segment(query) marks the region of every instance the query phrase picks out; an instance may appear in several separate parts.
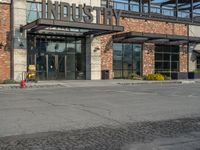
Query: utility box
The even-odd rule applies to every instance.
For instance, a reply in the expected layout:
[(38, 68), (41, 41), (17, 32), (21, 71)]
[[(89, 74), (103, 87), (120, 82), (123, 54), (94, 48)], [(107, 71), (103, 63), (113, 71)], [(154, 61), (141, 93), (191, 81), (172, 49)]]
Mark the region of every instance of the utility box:
[(108, 80), (109, 78), (109, 70), (102, 70), (102, 79), (104, 80)]

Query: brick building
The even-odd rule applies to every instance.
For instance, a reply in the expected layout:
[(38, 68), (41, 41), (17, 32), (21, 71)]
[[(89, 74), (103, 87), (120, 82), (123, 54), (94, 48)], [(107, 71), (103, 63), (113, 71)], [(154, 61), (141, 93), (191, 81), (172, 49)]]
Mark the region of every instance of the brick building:
[(153, 73), (162, 73), (174, 79), (188, 78), (188, 73), (200, 68), (200, 46), (197, 45), (200, 41), (200, 8), (197, 6), (200, 1), (188, 0), (184, 1), (176, 0), (97, 0), (74, 0), (73, 3), (68, 0), (8, 0), (0, 0), (0, 81), (9, 78), (16, 80), (21, 80), (24, 72), (26, 72), (29, 65), (36, 65), (39, 80), (77, 80), (81, 79), (98, 80), (106, 78), (127, 78), (130, 74), (134, 72), (142, 76)]

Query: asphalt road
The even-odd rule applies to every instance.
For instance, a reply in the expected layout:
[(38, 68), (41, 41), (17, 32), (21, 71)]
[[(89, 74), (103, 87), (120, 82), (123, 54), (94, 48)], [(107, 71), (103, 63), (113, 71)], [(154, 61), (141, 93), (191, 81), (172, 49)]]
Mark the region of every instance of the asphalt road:
[(160, 149), (169, 150), (182, 149), (197, 150), (200, 148), (200, 84), (163, 84), (125, 85), (112, 84), (105, 86), (69, 87), (64, 87), (32, 88), (23, 90), (17, 89), (0, 89), (0, 149), (4, 150), (9, 149), (19, 150), (28, 149), (38, 150), (42, 149), (55, 150), (65, 149), (70, 150), (99, 150), (127, 150)]

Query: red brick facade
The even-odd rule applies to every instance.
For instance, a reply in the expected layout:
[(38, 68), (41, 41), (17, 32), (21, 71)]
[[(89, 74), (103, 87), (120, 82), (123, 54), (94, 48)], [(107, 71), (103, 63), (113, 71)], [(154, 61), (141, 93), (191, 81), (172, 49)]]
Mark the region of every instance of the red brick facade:
[[(152, 21), (139, 19), (127, 18), (121, 18), (120, 22), (121, 26), (124, 26), (124, 32), (137, 32), (152, 33), (161, 34), (176, 35), (187, 36), (187, 26), (184, 24), (169, 23), (165, 22), (157, 21)], [(102, 65), (101, 63), (102, 70), (106, 69), (110, 70), (110, 78), (112, 78), (112, 65), (113, 67), (112, 49), (109, 45), (111, 40), (112, 42), (111, 35), (108, 36), (102, 36), (101, 41), (102, 46), (101, 48), (102, 52), (101, 55)], [(143, 53), (142, 61), (142, 65), (143, 75), (154, 73), (154, 68), (155, 62), (154, 64), (155, 59), (154, 50), (154, 44), (150, 44), (145, 43), (143, 46), (142, 55)], [(181, 51), (180, 53), (180, 71), (184, 72), (187, 67), (187, 62), (185, 58), (187, 58), (187, 56), (181, 54)], [(116, 33), (119, 34), (121, 33)]]
[(154, 46), (155, 48), (154, 44), (150, 43), (146, 43), (144, 44), (143, 45), (143, 58), (142, 65), (143, 75), (153, 74), (154, 73), (155, 59), (154, 60), (155, 56)]
[(10, 28), (10, 4), (2, 3), (0, 3), (0, 46), (1, 44), (0, 49), (0, 80), (10, 79), (10, 55), (9, 42)]

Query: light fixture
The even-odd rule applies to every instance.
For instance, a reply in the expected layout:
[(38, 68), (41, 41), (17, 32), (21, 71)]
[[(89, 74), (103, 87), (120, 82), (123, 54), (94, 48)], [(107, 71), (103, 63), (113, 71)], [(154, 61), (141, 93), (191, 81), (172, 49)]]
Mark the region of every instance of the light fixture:
[(4, 45), (3, 44), (1, 41), (0, 45), (0, 49), (2, 49)]
[(154, 52), (154, 46), (152, 45), (144, 45), (144, 48), (143, 49), (147, 51), (147, 54), (150, 54)]
[(21, 41), (19, 45), (20, 48), (24, 48), (24, 45)]
[(6, 47), (6, 43), (4, 42), (0, 42), (0, 49), (2, 49)]
[(95, 52), (100, 50), (100, 46), (96, 46), (94, 49), (94, 53)]

